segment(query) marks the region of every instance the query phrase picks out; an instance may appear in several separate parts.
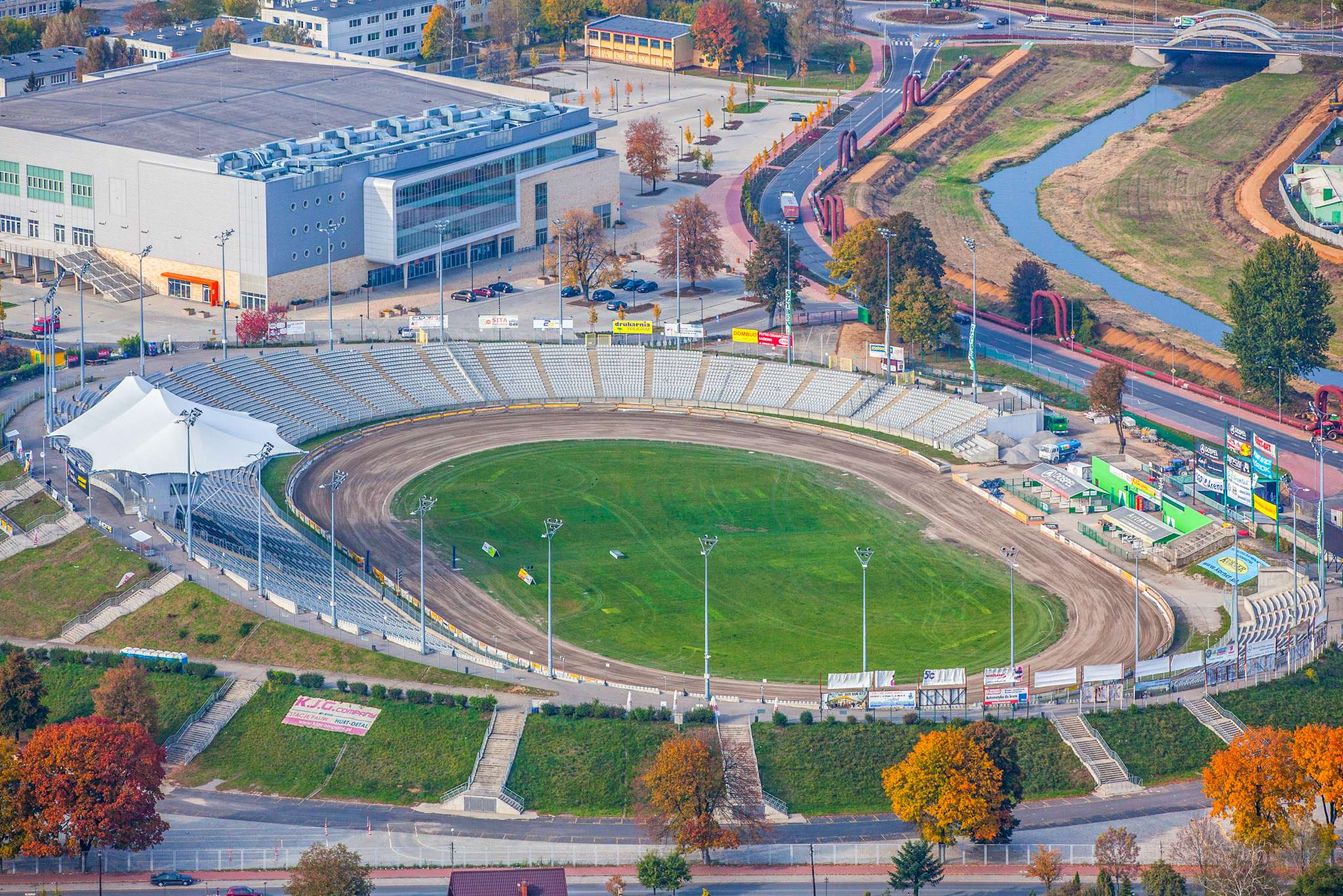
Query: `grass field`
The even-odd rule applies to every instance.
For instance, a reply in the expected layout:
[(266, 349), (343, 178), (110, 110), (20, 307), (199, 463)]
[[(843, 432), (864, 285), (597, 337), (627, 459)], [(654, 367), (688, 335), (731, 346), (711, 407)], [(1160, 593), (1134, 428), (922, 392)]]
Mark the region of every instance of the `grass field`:
[(6, 483), (14, 480), (23, 475), (23, 467), (17, 460), (8, 460), (0, 463), (0, 483)]
[[(762, 723), (753, 727), (763, 789), (786, 802), (790, 811), (806, 814), (845, 814), (890, 812), (890, 803), (881, 786), (881, 771), (903, 760), (920, 736), (936, 727), (930, 724), (904, 725), (881, 722), (865, 724), (834, 723), (780, 727)], [(1016, 734), (1027, 799), (1089, 793), (1095, 786), (1092, 778), (1047, 722), (1036, 718), (1002, 722)]]
[[(713, 666), (719, 674), (757, 679), (814, 681), (817, 675), (859, 662), (860, 567), (852, 552), (858, 538), (877, 550), (868, 573), (869, 651), (875, 665), (911, 679), (925, 667), (996, 665), (1007, 660), (1007, 570), (999, 564), (922, 536), (924, 521), (911, 510), (889, 505), (870, 484), (837, 470), (770, 455), (702, 446), (628, 441), (592, 441), (517, 446), (457, 459), (410, 481), (394, 500), (393, 511), (403, 520), (419, 494), (437, 495), (440, 501), (429, 517), (428, 538), (440, 552), (488, 541), (500, 550), (497, 559), (475, 550), (465, 553), (465, 572), (523, 616), (543, 622), (546, 596), (546, 544), (539, 536), (548, 515), (566, 520), (554, 542), (556, 635), (602, 654), (685, 674), (702, 670), (703, 565), (696, 536), (706, 532), (721, 537), (709, 560)], [(1057, 636), (1065, 618), (1059, 600), (1018, 582), (1016, 610), (1018, 656), (1035, 652)], [(538, 584), (529, 587), (515, 575), (520, 567), (529, 567)], [(610, 550), (623, 551), (628, 559), (612, 559)]]
[(1188, 709), (1176, 704), (1157, 704), (1140, 708), (1116, 712), (1088, 714), (1087, 719), (1101, 737), (1115, 752), (1133, 775), (1149, 786), (1171, 780), (1192, 777), (1200, 773), (1212, 754), (1225, 745), (1219, 738), (1195, 719)]
[(60, 512), (63, 508), (44, 491), (40, 491), (4, 509), (4, 514), (16, 525), (26, 532), (30, 530), (38, 520)]
[(1269, 725), (1291, 728), (1317, 722), (1336, 724), (1343, 718), (1343, 652), (1331, 649), (1300, 673), (1250, 688), (1219, 694), (1215, 699), (1249, 726)]
[(51, 638), (59, 633), (61, 626), (78, 614), (91, 608), (115, 588), (124, 573), (135, 572), (139, 578), (151, 571), (148, 562), (88, 527), (82, 527), (50, 545), (28, 549), (0, 563), (0, 634), (31, 638)]
[[(55, 663), (39, 667), (43, 682), (48, 691), (43, 703), (49, 710), (48, 723), (55, 723), (90, 715), (94, 710), (91, 692), (99, 683), (106, 669), (72, 663)], [(157, 739), (162, 742), (175, 733), (185, 720), (203, 704), (206, 698), (225, 682), (222, 678), (201, 679), (191, 675), (157, 672), (149, 672), (148, 676), (159, 705)]]
[[(89, 637), (88, 642), (114, 649), (132, 645), (160, 650), (183, 651), (197, 658), (224, 659), (339, 674), (356, 680), (362, 677), (495, 690), (512, 690), (507, 683), (432, 667), (346, 644), (263, 617), (247, 609), (227, 601), (195, 583), (182, 583), (147, 605)], [(531, 690), (540, 695), (548, 692)]]
[(1266, 138), (1287, 128), (1286, 118), (1321, 85), (1320, 76), (1258, 74), (1196, 98), (1186, 105), (1155, 117), (1139, 129), (1112, 140), (1090, 158), (1047, 179), (1040, 192), (1040, 210), (1060, 233), (1137, 281), (1171, 293), (1205, 311), (1221, 316), (1228, 294), (1228, 280), (1251, 254), (1240, 242), (1229, 237), (1209, 211), (1209, 192), (1224, 174), (1248, 159)]
[(283, 725), (281, 721), (299, 693), (308, 693), (298, 688), (267, 685), (233, 718), (204, 753), (177, 774), (180, 781), (195, 786), (219, 779), (221, 788), (302, 797), (316, 796), (398, 804), (435, 801), (446, 791), (467, 780), (485, 732), (489, 716), (472, 710), (339, 695), (340, 700), (380, 707), (381, 714), (364, 737)]
[(523, 797), (527, 809), (543, 814), (568, 814), (584, 816), (629, 816), (634, 812), (634, 783), (664, 741), (678, 732), (671, 723), (586, 718), (582, 719), (534, 714), (529, 715), (507, 786)]

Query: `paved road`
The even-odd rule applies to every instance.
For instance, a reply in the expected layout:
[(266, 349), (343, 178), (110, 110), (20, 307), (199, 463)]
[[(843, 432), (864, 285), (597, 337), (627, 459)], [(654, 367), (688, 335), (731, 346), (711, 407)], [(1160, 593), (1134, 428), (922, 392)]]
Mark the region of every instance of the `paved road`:
[[(809, 877), (791, 880), (771, 879), (721, 882), (709, 877), (696, 877), (683, 891), (693, 895), (702, 886), (713, 896), (812, 896), (858, 896), (881, 891), (886, 885), (886, 876), (841, 874), (822, 867), (817, 869), (815, 891)], [(994, 882), (947, 879), (935, 889), (936, 896), (1018, 896), (1039, 890), (1039, 885), (1028, 880)], [(274, 881), (261, 881), (255, 873), (235, 878), (213, 876), (200, 884), (180, 889), (184, 896), (217, 896), (233, 884), (250, 885), (265, 896), (279, 896), (283, 893), (282, 884)], [(378, 896), (442, 896), (448, 878), (445, 874), (413, 881), (375, 881)], [(167, 891), (138, 882), (106, 882), (102, 889), (127, 896), (163, 896)], [(567, 890), (574, 896), (605, 896), (604, 883), (599, 880), (577, 880), (571, 875)], [(96, 875), (77, 880), (62, 879), (59, 890), (64, 893), (100, 893)], [(33, 885), (24, 883), (10, 884), (0, 883), (0, 893), (32, 893)], [(630, 878), (625, 892), (632, 896), (649, 892)]]

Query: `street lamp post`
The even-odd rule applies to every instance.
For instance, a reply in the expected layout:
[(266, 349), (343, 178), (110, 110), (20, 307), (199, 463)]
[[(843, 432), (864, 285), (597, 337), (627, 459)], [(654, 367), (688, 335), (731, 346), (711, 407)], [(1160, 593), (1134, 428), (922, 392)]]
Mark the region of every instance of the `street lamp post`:
[(1329, 605), (1326, 596), (1326, 578), (1324, 542), (1324, 529), (1325, 521), (1324, 498), (1325, 474), (1324, 450), (1326, 414), (1324, 410), (1312, 404), (1316, 419), (1316, 429), (1310, 440), (1317, 459), (1318, 469), (1318, 477), (1315, 528), (1317, 543), (1317, 578), (1321, 603), (1326, 613), (1325, 628), (1326, 640), (1329, 634), (1331, 621), (1328, 616)]
[(333, 243), (332, 236), (339, 228), (340, 224), (332, 218), (326, 223), (317, 225), (318, 231), (322, 233), (326, 240), (327, 297), (329, 337), (328, 342), (328, 350), (333, 352), (335, 343), (334, 328), (332, 266), (331, 256)]
[(443, 221), (435, 222), (434, 226), (439, 236), (436, 266), (438, 277), (438, 295), (440, 316), (440, 343), (445, 343), (446, 327), (445, 300), (444, 295), (444, 244), (447, 232), (450, 226), (449, 221)]
[(675, 230), (675, 313), (677, 331), (676, 342), (677, 350), (680, 350), (682, 344), (680, 331), (681, 327), (681, 288), (680, 251), (681, 229), (684, 218), (679, 214), (669, 214), (668, 219), (673, 223)]
[(219, 284), (219, 296), (222, 312), (222, 336), (223, 356), (224, 360), (228, 360), (228, 319), (227, 315), (228, 305), (226, 297), (226, 262), (225, 249), (227, 242), (235, 233), (234, 229), (230, 228), (217, 235), (216, 240), (221, 252), (221, 276)]
[(701, 553), (704, 559), (704, 692), (706, 701), (712, 701), (710, 666), (709, 617), (709, 555), (718, 542), (717, 536), (704, 535), (699, 538)]
[(869, 562), (875, 551), (870, 547), (856, 547), (855, 554), (861, 566), (862, 572), (862, 617), (861, 621), (862, 643), (862, 671), (865, 675), (868, 669), (867, 652), (867, 596), (866, 579)]
[(963, 242), (972, 255), (972, 311), (969, 332), (969, 340), (968, 357), (972, 379), (972, 401), (977, 401), (978, 387), (975, 343), (977, 327), (977, 242), (972, 238), (963, 236)]
[(186, 553), (188, 561), (193, 558), (193, 525), (192, 521), (193, 475), (192, 450), (191, 433), (202, 412), (200, 408), (193, 408), (188, 411), (180, 412), (179, 419), (186, 427), (186, 473), (187, 481), (186, 494), (187, 498), (186, 513)]
[(435, 505), (437, 500), (434, 496), (422, 495), (418, 502), (415, 513), (418, 517), (419, 527), (419, 615), (420, 637), (420, 653), (425, 656), (427, 652), (425, 617), (426, 596), (425, 575), (425, 553), (424, 544), (425, 518)]
[(78, 277), (79, 301), (79, 385), (82, 390), (85, 386), (85, 367), (86, 363), (85, 350), (84, 299), (85, 278), (92, 263), (85, 261), (81, 268)]
[[(999, 549), (1009, 569), (1009, 670), (1015, 670), (1015, 603), (1014, 592), (1016, 560), (1019, 550), (1016, 546), (1006, 546)], [(1014, 675), (1014, 671), (1010, 671), (1009, 675)]]
[(891, 314), (891, 283), (890, 260), (890, 248), (891, 240), (895, 235), (890, 229), (884, 228), (879, 228), (878, 232), (885, 242), (885, 277), (886, 281), (885, 322), (883, 354), (883, 363), (885, 367), (885, 382), (889, 384), (891, 380), (890, 318)]
[(787, 364), (791, 365), (793, 361), (792, 333), (793, 329), (793, 300), (791, 254), (791, 232), (794, 226), (793, 222), (785, 221), (782, 226), (785, 237), (786, 260), (785, 269), (785, 330), (787, 338)]
[(145, 329), (144, 306), (144, 280), (143, 263), (144, 259), (152, 250), (152, 245), (146, 245), (137, 253), (139, 269), (139, 375), (144, 378), (145, 372)]
[(563, 520), (556, 518), (546, 518), (544, 522), (545, 531), (542, 536), (547, 542), (547, 664), (548, 676), (553, 679), (556, 675), (553, 660), (553, 558), (552, 550), (553, 540), (556, 533), (563, 525)]
[(256, 582), (258, 595), (264, 596), (263, 581), (263, 542), (262, 537), (263, 513), (262, 490), (262, 469), (267, 459), (274, 450), (274, 445), (270, 442), (266, 442), (253, 456), (256, 460), (257, 530), (257, 577)]
[(558, 341), (561, 346), (564, 342), (564, 331), (563, 322), (564, 318), (563, 249), (562, 221), (557, 218), (551, 221), (555, 228), (557, 247), (556, 259), (557, 269), (557, 277), (559, 284), (558, 311), (559, 316), (557, 322)]
[(1138, 665), (1140, 661), (1140, 607), (1141, 595), (1140, 572), (1140, 560), (1143, 555), (1143, 551), (1135, 547), (1133, 552), (1134, 556), (1134, 583), (1135, 587), (1134, 594), (1134, 699), (1137, 700)]
[(337, 627), (336, 600), (336, 577), (335, 573), (336, 537), (335, 494), (349, 477), (345, 471), (337, 469), (332, 472), (328, 481), (318, 487), (328, 490), (330, 499), (330, 595), (329, 595), (332, 626)]

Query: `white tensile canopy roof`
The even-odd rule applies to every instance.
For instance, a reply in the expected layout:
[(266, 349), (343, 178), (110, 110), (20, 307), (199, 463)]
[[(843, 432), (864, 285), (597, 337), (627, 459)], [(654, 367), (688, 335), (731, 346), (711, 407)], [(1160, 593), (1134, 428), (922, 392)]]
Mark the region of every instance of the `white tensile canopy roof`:
[[(189, 400), (134, 376), (128, 376), (94, 407), (54, 432), (53, 437), (66, 438), (70, 446), (87, 454), (91, 461), (91, 472), (124, 471), (143, 475), (205, 473), (242, 468), (254, 462), (265, 444), (272, 445), (271, 457), (292, 454), (301, 451), (280, 437), (276, 426), (246, 414), (213, 407)], [(193, 426), (187, 427), (183, 417), (194, 411), (200, 412)], [(188, 470), (188, 428), (190, 432), (190, 464)]]

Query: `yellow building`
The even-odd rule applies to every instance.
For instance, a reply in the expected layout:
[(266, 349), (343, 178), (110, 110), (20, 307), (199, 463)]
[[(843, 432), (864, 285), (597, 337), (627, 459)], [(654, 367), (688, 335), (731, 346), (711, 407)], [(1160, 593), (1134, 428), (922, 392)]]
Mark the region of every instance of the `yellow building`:
[(586, 46), (588, 58), (663, 70), (687, 68), (693, 65), (693, 39), (690, 26), (682, 23), (625, 15), (615, 15), (588, 23), (586, 30)]

